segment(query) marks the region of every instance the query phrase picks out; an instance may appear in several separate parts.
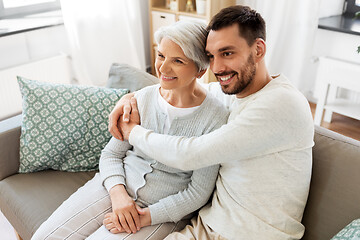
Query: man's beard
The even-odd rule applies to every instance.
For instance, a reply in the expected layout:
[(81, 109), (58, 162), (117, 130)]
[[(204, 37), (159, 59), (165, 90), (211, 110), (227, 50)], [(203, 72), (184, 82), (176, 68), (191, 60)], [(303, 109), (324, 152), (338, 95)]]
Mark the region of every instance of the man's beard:
[[(238, 73), (234, 72), (232, 74), (236, 73), (235, 74), (236, 80), (235, 79), (232, 81), (236, 81), (234, 86), (232, 87), (229, 85), (224, 85), (222, 86), (222, 90), (225, 94), (234, 95), (232, 94), (237, 94), (244, 90), (253, 80), (256, 73), (255, 63), (253, 58), (253, 54), (252, 54), (248, 57), (246, 65), (242, 67), (240, 71), (241, 75), (241, 80)], [(223, 75), (230, 74), (228, 73), (224, 74), (221, 75)]]

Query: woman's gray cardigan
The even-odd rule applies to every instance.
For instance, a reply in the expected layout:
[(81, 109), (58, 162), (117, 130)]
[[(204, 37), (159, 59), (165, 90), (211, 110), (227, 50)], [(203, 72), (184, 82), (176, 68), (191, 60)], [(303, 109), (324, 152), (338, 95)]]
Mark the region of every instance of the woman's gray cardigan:
[[(101, 177), (104, 185), (108, 191), (114, 186), (118, 184), (124, 184), (130, 196), (142, 207), (148, 206), (150, 210), (152, 225), (164, 222), (176, 222), (180, 220), (185, 216), (195, 211), (201, 207), (207, 202), (213, 191), (219, 168), (218, 165), (192, 171), (185, 172), (177, 169), (166, 166), (145, 155), (137, 149), (132, 147), (127, 141), (122, 141), (112, 138), (102, 152), (99, 165)], [(206, 98), (197, 110), (192, 114), (179, 118), (174, 119), (169, 130), (169, 135), (186, 136), (186, 137), (199, 136), (211, 132), (227, 122), (228, 116), (228, 110), (208, 92)], [(143, 89), (137, 92), (135, 96), (137, 100), (139, 112), (141, 120), (141, 126), (153, 130), (158, 133), (163, 133), (163, 129), (166, 118), (166, 114), (161, 109), (158, 103), (159, 85), (154, 85)]]

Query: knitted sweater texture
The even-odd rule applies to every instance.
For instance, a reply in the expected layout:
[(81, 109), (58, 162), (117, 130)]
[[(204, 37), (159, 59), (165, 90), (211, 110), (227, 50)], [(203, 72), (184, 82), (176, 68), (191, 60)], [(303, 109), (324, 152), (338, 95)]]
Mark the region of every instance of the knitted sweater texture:
[[(148, 156), (142, 152), (137, 147), (133, 147), (126, 141), (122, 141), (112, 138), (102, 152), (99, 165), (101, 177), (104, 185), (108, 191), (114, 186), (118, 184), (124, 184), (129, 195), (142, 207), (149, 207), (151, 215), (152, 224), (171, 221), (175, 222), (198, 209), (206, 203), (213, 191), (218, 172), (219, 165), (208, 166), (194, 171), (185, 171), (163, 165), (155, 159)], [(187, 137), (198, 136), (211, 132), (227, 122), (228, 112), (223, 104), (214, 98), (211, 94), (207, 94), (206, 98), (197, 110), (192, 114), (174, 119), (167, 134)], [(159, 85), (155, 85), (143, 89), (137, 92), (135, 96), (137, 100), (139, 112), (141, 120), (141, 126), (150, 129), (158, 133), (163, 133), (163, 129), (166, 118), (166, 114), (161, 109), (158, 103)]]
[[(283, 75), (271, 80), (264, 88), (245, 98), (233, 98), (228, 101), (231, 113), (227, 124), (209, 134), (189, 138), (160, 135), (137, 125), (131, 132), (129, 142), (135, 146), (139, 146), (141, 151), (167, 165), (185, 170), (198, 169), (217, 163), (221, 164), (212, 203), (204, 207), (199, 213), (202, 220), (216, 232), (228, 239), (285, 240), (300, 239), (305, 231), (301, 221), (309, 190), (312, 164), (312, 151), (314, 130), (310, 108), (306, 99)], [(224, 94), (219, 94), (220, 98), (229, 100)]]

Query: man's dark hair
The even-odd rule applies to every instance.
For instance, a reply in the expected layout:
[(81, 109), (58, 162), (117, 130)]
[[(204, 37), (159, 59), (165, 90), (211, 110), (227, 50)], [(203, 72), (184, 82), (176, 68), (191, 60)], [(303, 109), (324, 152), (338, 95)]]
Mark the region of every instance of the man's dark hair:
[(266, 27), (265, 22), (261, 15), (254, 10), (246, 6), (237, 5), (235, 6), (231, 6), (223, 9), (213, 17), (207, 28), (208, 32), (211, 30), (216, 31), (226, 27), (232, 26), (233, 24), (237, 24), (239, 28), (240, 36), (246, 39), (249, 46), (253, 44), (257, 38), (262, 38), (265, 42), (266, 38)]

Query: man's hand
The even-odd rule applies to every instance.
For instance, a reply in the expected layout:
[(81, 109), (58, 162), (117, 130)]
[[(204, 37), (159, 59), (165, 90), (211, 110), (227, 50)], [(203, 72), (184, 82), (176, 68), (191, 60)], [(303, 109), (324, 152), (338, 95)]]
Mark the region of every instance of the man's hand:
[[(123, 232), (125, 232), (125, 230), (124, 229), (120, 227), (121, 228), (116, 227), (115, 223), (118, 219), (117, 215), (113, 212), (111, 212), (106, 214), (103, 221), (103, 225), (112, 233), (115, 234)], [(151, 225), (151, 217), (149, 208), (143, 208), (139, 207), (136, 203), (136, 208), (140, 216), (140, 228)]]
[(123, 120), (128, 123), (131, 110), (131, 107), (130, 100), (134, 95), (134, 93), (130, 93), (125, 95), (117, 102), (117, 103), (112, 111), (109, 116), (109, 124), (108, 129), (111, 134), (111, 135), (120, 140), (124, 140), (121, 133), (118, 128), (118, 123), (121, 116), (123, 116)]
[(109, 227), (115, 227), (119, 231), (125, 230), (128, 233), (134, 233), (140, 229), (140, 218), (136, 206), (138, 205), (134, 201), (128, 194), (124, 186), (125, 185), (116, 185), (109, 190), (110, 195), (112, 204), (112, 208), (114, 215), (111, 216), (111, 221), (112, 225)]
[[(124, 140), (128, 140), (129, 138), (129, 136), (132, 130), (135, 126), (140, 124), (140, 118), (137, 106), (137, 103), (135, 98), (131, 98), (130, 100), (131, 112), (130, 117), (128, 122), (126, 122), (121, 118), (119, 122), (119, 127), (120, 129)], [(124, 116), (125, 114), (125, 110), (127, 111), (124, 107)]]

